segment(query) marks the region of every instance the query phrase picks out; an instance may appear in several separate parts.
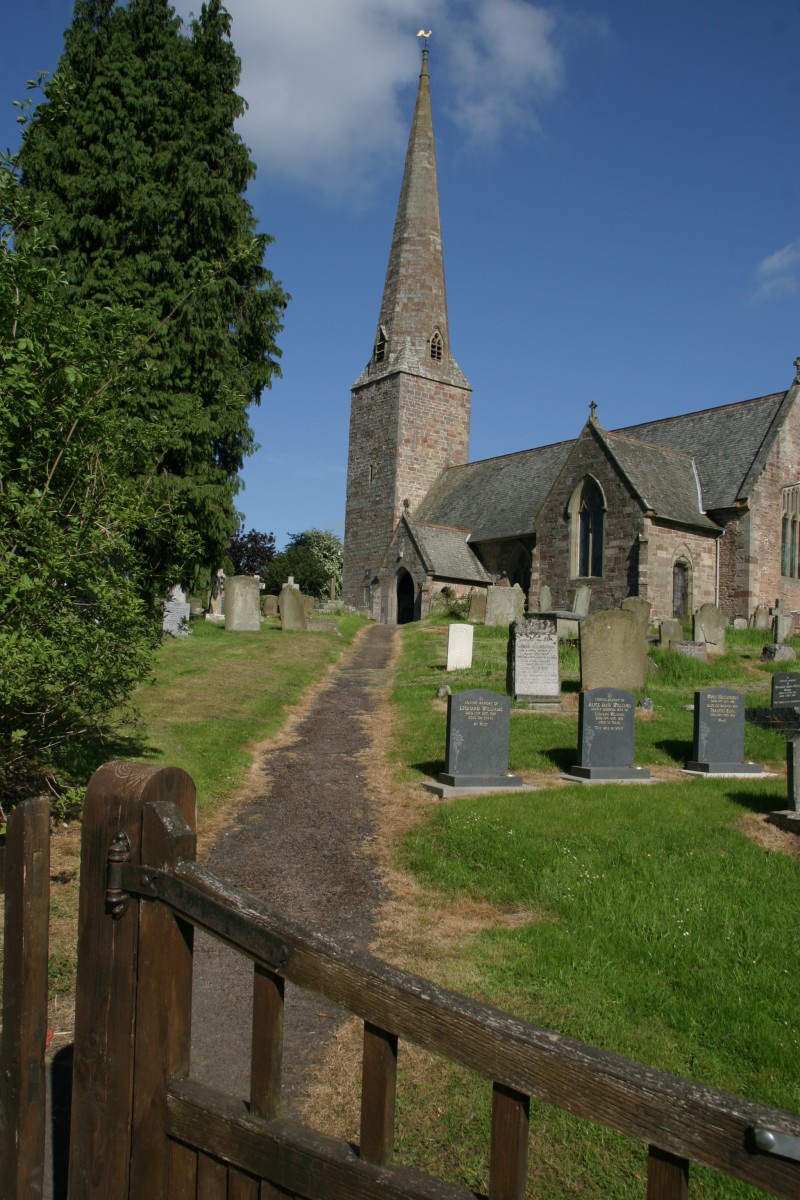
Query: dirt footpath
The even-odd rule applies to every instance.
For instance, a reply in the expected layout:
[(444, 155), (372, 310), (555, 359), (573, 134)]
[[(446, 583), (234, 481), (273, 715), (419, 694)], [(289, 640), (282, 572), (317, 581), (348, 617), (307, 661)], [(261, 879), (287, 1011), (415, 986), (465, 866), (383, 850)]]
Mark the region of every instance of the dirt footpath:
[[(370, 746), (364, 722), (388, 684), (395, 629), (371, 624), (345, 653), (294, 729), (294, 737), (280, 748), (269, 751), (258, 765), (266, 773), (264, 792), (240, 809), (234, 821), (217, 838), (207, 858), (208, 865), (222, 877), (307, 926), (350, 947), (367, 950), (374, 936), (374, 919), (383, 895), (375, 863), (368, 849), (375, 825), (360, 757)], [(252, 965), (199, 931), (196, 935), (191, 1075), (246, 1098), (249, 1092)], [(287, 1116), (296, 1111), (310, 1074), (343, 1016), (338, 1009), (288, 984), (286, 995), (282, 1108)]]

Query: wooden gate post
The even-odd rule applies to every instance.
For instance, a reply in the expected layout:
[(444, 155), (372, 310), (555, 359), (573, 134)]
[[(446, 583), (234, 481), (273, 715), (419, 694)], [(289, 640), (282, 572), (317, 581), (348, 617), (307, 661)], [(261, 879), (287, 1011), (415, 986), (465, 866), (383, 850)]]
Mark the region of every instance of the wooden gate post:
[[(83, 817), (78, 935), (78, 954), (69, 1180), (69, 1200), (128, 1200), (133, 1106), (134, 1047), (140, 903), (132, 897), (125, 913), (114, 915), (106, 897), (109, 848), (120, 833), (127, 837), (130, 863), (141, 863), (143, 811), (152, 802), (173, 801), (192, 830), (195, 826), (195, 787), (189, 776), (179, 769), (111, 761), (97, 770), (88, 784)], [(163, 979), (167, 1004), (170, 979)]]
[(46, 797), (24, 801), (9, 814), (6, 847), (4, 933), (2, 1053), (0, 1057), (0, 1186), (6, 1200), (34, 1200), (42, 1196), (45, 1143), (45, 1051), (48, 991), (49, 858), (49, 804)]

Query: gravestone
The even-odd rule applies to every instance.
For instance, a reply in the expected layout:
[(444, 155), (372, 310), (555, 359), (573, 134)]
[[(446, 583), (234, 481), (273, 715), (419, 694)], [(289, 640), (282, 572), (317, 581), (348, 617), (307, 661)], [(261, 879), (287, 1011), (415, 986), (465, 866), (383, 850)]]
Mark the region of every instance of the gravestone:
[(587, 616), (590, 608), (591, 594), (591, 586), (587, 585), (579, 585), (576, 590), (573, 602), (573, 607), (572, 611), (577, 615), (582, 616)]
[(661, 644), (668, 646), (676, 641), (682, 641), (684, 638), (683, 627), (680, 620), (673, 618), (661, 620), (659, 630)]
[(765, 644), (762, 648), (760, 659), (766, 662), (783, 662), (796, 661), (796, 653), (793, 647), (785, 644), (774, 642), (770, 642)]
[(470, 669), (472, 665), (474, 630), (472, 626), (468, 624), (454, 623), (449, 626), (448, 635), (447, 662), (446, 668), (448, 672), (457, 670)]
[(439, 782), (453, 787), (488, 788), (522, 787), (522, 778), (508, 773), (508, 762), (510, 699), (488, 690), (472, 690), (448, 696), (445, 772), (439, 774)]
[(170, 591), (163, 610), (162, 627), (163, 632), (173, 636), (187, 636), (189, 632), (190, 606), (180, 585), (176, 585)]
[(514, 621), (524, 617), (524, 594), (518, 584), (510, 588), (506, 586), (495, 586), (488, 589), (487, 596), (485, 622), (486, 626), (508, 626)]
[(278, 616), (278, 597), (274, 595), (264, 595), (261, 599), (261, 612), (264, 617), (273, 616)]
[(748, 628), (748, 620), (744, 617), (735, 617), (733, 620), (733, 628), (736, 630), (743, 630)]
[(306, 615), (303, 603), (303, 598), (298, 588), (290, 581), (284, 585), (278, 598), (278, 605), (282, 629), (295, 631), (307, 629)]
[(539, 589), (538, 598), (539, 612), (550, 612), (552, 609), (552, 595), (550, 587), (544, 583)]
[(651, 777), (648, 768), (633, 767), (635, 715), (635, 696), (628, 691), (616, 688), (597, 688), (581, 693), (579, 698), (578, 761), (566, 774), (577, 779), (606, 781), (647, 780)]
[(207, 617), (212, 620), (220, 618), (224, 616), (224, 596), (225, 574), (223, 570), (219, 569), (213, 577), (210, 593)]
[(341, 636), (339, 624), (335, 617), (313, 615), (306, 618), (306, 627), (309, 632), (319, 632), (337, 636)]
[(800, 814), (800, 734), (796, 734), (787, 740), (787, 783), (788, 807), (791, 812)]
[(683, 655), (704, 662), (708, 660), (708, 648), (705, 642), (697, 642), (685, 640), (676, 640), (670, 642), (670, 648)]
[(710, 603), (705, 603), (697, 610), (693, 618), (693, 641), (705, 641), (710, 655), (722, 654), (725, 650), (725, 631), (727, 622), (725, 616), (717, 606)]
[(487, 594), (486, 590), (479, 590), (471, 593), (469, 597), (469, 621), (475, 623), (484, 623), (486, 618), (487, 598)]
[(601, 686), (633, 691), (645, 689), (647, 675), (647, 644), (645, 632), (637, 615), (622, 609), (611, 609), (600, 611), (584, 619), (580, 626), (581, 690), (591, 690)]
[(686, 763), (686, 770), (694, 773), (731, 775), (763, 773), (761, 766), (743, 761), (744, 734), (744, 694), (725, 688), (708, 688), (695, 692), (694, 712), (693, 758)]
[(642, 626), (645, 636), (648, 632), (651, 610), (651, 603), (638, 596), (633, 596), (624, 598), (620, 606), (623, 610), (631, 612), (636, 616)]
[(765, 631), (771, 629), (771, 619), (768, 605), (761, 603), (755, 607), (752, 624), (754, 628)]
[(794, 614), (787, 610), (785, 602), (780, 597), (769, 611), (774, 618), (773, 627), (773, 641), (778, 644), (784, 643), (794, 632)]
[(508, 649), (507, 690), (515, 699), (543, 709), (560, 710), (560, 678), (556, 621), (554, 617), (540, 616), (514, 621), (510, 627)]
[(315, 606), (315, 598), (301, 593), (304, 612), (307, 618), (313, 614)]
[(259, 579), (251, 575), (237, 575), (227, 579), (225, 586), (225, 631), (244, 632), (259, 631), (261, 622)]
[(800, 672), (779, 672), (772, 675), (771, 690), (771, 705), (773, 709), (789, 709), (800, 708)]

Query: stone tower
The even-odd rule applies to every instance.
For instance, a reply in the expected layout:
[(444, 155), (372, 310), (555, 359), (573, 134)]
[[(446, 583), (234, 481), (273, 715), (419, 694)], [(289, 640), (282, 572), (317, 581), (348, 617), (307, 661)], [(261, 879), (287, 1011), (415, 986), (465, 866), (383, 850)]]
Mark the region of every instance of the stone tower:
[[(379, 317), (370, 361), (352, 388), (344, 549), (343, 600), (357, 607), (369, 604), (389, 542), (404, 508), (412, 513), (444, 469), (468, 461), (471, 388), (450, 350), (427, 50), (423, 50), (422, 67)], [(380, 585), (393, 587), (392, 564), (386, 563)]]

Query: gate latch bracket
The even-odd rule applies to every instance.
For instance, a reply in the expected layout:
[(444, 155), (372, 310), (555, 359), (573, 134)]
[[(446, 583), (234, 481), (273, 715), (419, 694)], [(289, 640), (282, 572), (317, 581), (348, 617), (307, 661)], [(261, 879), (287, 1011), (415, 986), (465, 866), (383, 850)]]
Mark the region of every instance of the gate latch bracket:
[(764, 1128), (752, 1128), (752, 1134), (755, 1146), (760, 1151), (794, 1161), (800, 1162), (800, 1136), (785, 1133)]

